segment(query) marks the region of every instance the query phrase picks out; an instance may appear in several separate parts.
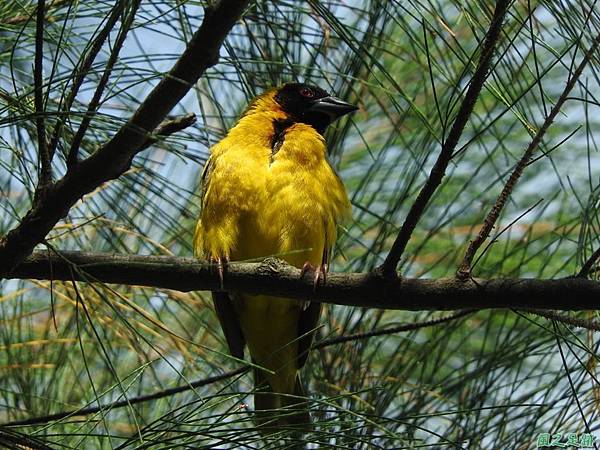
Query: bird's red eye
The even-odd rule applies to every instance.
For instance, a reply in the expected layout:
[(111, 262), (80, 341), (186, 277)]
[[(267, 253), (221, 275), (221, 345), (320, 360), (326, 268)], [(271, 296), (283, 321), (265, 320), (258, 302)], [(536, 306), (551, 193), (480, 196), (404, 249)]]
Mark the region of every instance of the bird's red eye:
[(313, 90), (309, 88), (303, 88), (300, 90), (300, 94), (304, 97), (309, 98), (313, 98), (314, 96), (315, 95)]

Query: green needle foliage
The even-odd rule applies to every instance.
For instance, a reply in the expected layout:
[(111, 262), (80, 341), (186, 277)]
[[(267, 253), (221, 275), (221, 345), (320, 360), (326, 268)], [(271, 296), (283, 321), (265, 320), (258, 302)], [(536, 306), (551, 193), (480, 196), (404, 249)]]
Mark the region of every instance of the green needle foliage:
[[(0, 282), (0, 442), (8, 436), (30, 436), (33, 445), (77, 449), (198, 448), (535, 449), (538, 433), (600, 433), (599, 342), (594, 332), (521, 311), (478, 311), (435, 325), (318, 348), (311, 353), (303, 378), (311, 395), (314, 429), (300, 439), (293, 432), (262, 439), (252, 421), (251, 375), (239, 374), (160, 398), (126, 404), (128, 400), (225, 373), (241, 366), (229, 356), (207, 292), (186, 293), (128, 286), (40, 281)], [(475, 69), (495, 5), (488, 1), (420, 0), (255, 1), (226, 39), (219, 64), (211, 68), (172, 114), (197, 113), (197, 124), (159, 141), (137, 157), (127, 174), (87, 195), (51, 233), (39, 248), (139, 254), (190, 256), (193, 229), (199, 212), (199, 176), (209, 148), (223, 136), (253, 96), (274, 85), (291, 80), (309, 81), (359, 105), (361, 110), (328, 131), (329, 155), (349, 190), (354, 218), (340, 231), (333, 271), (369, 271), (382, 263), (449, 133)], [(117, 131), (176, 60), (201, 21), (205, 1), (46, 1), (44, 19), (42, 110), (36, 113), (34, 71), (37, 2), (23, 0), (0, 3), (0, 234), (10, 231), (31, 206), (40, 171), (37, 119), (43, 117), (46, 136), (57, 145), (52, 167), (56, 180), (65, 174), (71, 147), (79, 140), (80, 158), (93, 153)], [(593, 0), (523, 0), (510, 4), (489, 74), (443, 180), (422, 217), (398, 268), (405, 277), (451, 277), (512, 171), (600, 32), (600, 8)], [(600, 245), (599, 52), (589, 61), (516, 186), (488, 242), (476, 253), (473, 276), (555, 278), (574, 275)], [(326, 339), (442, 317), (441, 313), (379, 311), (326, 305), (316, 344)], [(14, 426), (10, 423), (94, 406), (99, 411)], [(591, 311), (580, 318), (595, 319)]]

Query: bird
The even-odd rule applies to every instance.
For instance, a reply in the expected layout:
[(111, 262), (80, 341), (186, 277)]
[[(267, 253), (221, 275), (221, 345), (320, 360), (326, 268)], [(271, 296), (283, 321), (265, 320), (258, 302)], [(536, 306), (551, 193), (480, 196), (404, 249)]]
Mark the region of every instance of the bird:
[(312, 277), (315, 289), (325, 278), (338, 226), (350, 217), (350, 202), (344, 185), (329, 161), (324, 133), (329, 124), (358, 108), (311, 84), (290, 82), (266, 91), (252, 100), (237, 122), (220, 142), (212, 146), (201, 176), (201, 208), (194, 235), (193, 247), (196, 257), (209, 261), (216, 269), (222, 289), (212, 293), (214, 307), (232, 356), (243, 360), (246, 346), (253, 362), (254, 382), (254, 408), (258, 425), (268, 432), (278, 431), (286, 427), (309, 428), (311, 423), (308, 402), (299, 371), (305, 364), (321, 311), (321, 304), (316, 302), (286, 299), (265, 295), (229, 294), (223, 286), (227, 265), (233, 261), (255, 260), (275, 256), (300, 269), (303, 277), (308, 272)]

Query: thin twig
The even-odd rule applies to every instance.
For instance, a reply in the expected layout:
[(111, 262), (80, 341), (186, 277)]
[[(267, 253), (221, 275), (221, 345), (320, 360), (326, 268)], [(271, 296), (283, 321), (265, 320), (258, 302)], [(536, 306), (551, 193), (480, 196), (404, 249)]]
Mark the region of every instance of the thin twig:
[(544, 199), (539, 199), (535, 204), (530, 207), (507, 225), (489, 242), (478, 257), (473, 264), (473, 267), (476, 266), (479, 261), (487, 251), (499, 238), (503, 234), (530, 212), (538, 206)]
[[(243, 366), (237, 369), (180, 386), (159, 391), (155, 393), (118, 401), (99, 406), (77, 409), (5, 423), (1, 426), (17, 426), (41, 424), (72, 417), (76, 417), (94, 414), (102, 411), (106, 411), (167, 397), (221, 381), (243, 374), (249, 370), (250, 366)], [(311, 349), (320, 349), (330, 346), (357, 340), (367, 339), (372, 337), (399, 333), (434, 326), (464, 317), (478, 311), (474, 309), (465, 309), (449, 316), (413, 324), (405, 324), (395, 327), (326, 339), (314, 345)], [(523, 309), (522, 311), (566, 324), (572, 326), (600, 332), (600, 324), (594, 321), (572, 318), (549, 310), (529, 309)]]
[(593, 268), (594, 264), (596, 264), (598, 260), (600, 257), (600, 247), (593, 252), (593, 253), (586, 261), (577, 275), (577, 277), (581, 277), (586, 278), (588, 277)]
[(43, 57), (45, 6), (45, 0), (38, 0), (36, 16), (35, 55), (34, 62), (34, 82), (35, 86), (34, 95), (34, 100), (36, 116), (36, 126), (40, 164), (40, 168), (38, 184), (36, 191), (36, 200), (39, 201), (40, 195), (42, 196), (52, 180), (51, 160), (46, 138), (44, 112), (43, 77)]
[(185, 129), (196, 123), (196, 117), (194, 113), (188, 113), (182, 115), (169, 118), (160, 123), (144, 145), (146, 147), (156, 142), (161, 137), (169, 136)]
[(472, 112), (488, 74), (493, 55), (502, 30), (502, 24), (511, 0), (497, 0), (491, 23), (486, 35), (477, 66), (468, 89), (461, 105), (455, 121), (425, 184), (422, 188), (410, 209), (398, 235), (380, 270), (386, 278), (392, 279), (397, 277), (396, 269), (408, 242), (417, 224), (424, 212), (431, 198), (440, 184), (467, 122)]
[(541, 317), (559, 322), (573, 327), (580, 328), (593, 331), (600, 331), (600, 322), (592, 320), (573, 317), (550, 310), (532, 309), (521, 309), (521, 311), (536, 315)]
[(164, 120), (147, 139), (145, 143), (140, 147), (140, 151), (144, 150), (159, 141), (161, 138), (166, 137), (183, 130), (196, 122), (196, 115), (193, 113), (188, 113), (183, 115), (177, 116)]
[(598, 47), (600, 43), (600, 33), (594, 40), (590, 48), (585, 54), (578, 67), (568, 81), (561, 95), (532, 140), (521, 158), (518, 162), (498, 197), (495, 203), (489, 212), (476, 238), (471, 241), (468, 247), (462, 262), (457, 272), (457, 277), (462, 280), (467, 279), (470, 275), (472, 261), (476, 253), (479, 248), (489, 235), (515, 186), (529, 162), (533, 153), (537, 148), (563, 106), (573, 88)]
[[(62, 106), (63, 112), (68, 112), (72, 106), (74, 101), (85, 78), (89, 72), (94, 61), (116, 23), (124, 8), (125, 2), (121, 0), (117, 2), (108, 16), (105, 25), (94, 39), (80, 64), (74, 69), (72, 86), (67, 95)], [(60, 116), (54, 130), (49, 149), (51, 155), (55, 152), (65, 120), (65, 116)]]
[(465, 309), (445, 317), (438, 318), (422, 322), (399, 325), (395, 327), (385, 328), (362, 333), (357, 333), (349, 335), (341, 336), (325, 339), (313, 345), (312, 349), (319, 349), (342, 343), (366, 339), (373, 337), (399, 333), (401, 332), (410, 331), (433, 326), (467, 316), (479, 310), (477, 309)]
[(52, 450), (54, 449), (40, 439), (34, 436), (28, 436), (22, 433), (7, 429), (3, 429), (0, 426), (0, 446), (7, 449), (40, 450)]
[(94, 93), (73, 140), (67, 155), (67, 168), (72, 169), (78, 162), (80, 146), (91, 121), (100, 105), (100, 101), (110, 77), (123, 45), (135, 16), (135, 14), (140, 4), (141, 0), (135, 0), (127, 17), (123, 22), (111, 51), (110, 55), (107, 61), (102, 75), (97, 85)]

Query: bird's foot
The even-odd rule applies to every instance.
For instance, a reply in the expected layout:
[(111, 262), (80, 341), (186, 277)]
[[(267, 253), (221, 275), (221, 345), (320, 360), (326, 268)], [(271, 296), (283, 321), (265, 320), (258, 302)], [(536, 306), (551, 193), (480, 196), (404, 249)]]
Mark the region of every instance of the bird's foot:
[(211, 268), (216, 269), (217, 274), (219, 279), (220, 290), (224, 290), (224, 275), (226, 268), (230, 261), (228, 256), (222, 257), (212, 257), (208, 259), (211, 265)]
[(311, 263), (307, 261), (304, 264), (301, 270), (301, 279), (307, 272), (313, 272), (313, 290), (315, 292), (320, 280), (323, 280), (324, 284), (326, 281), (326, 273), (328, 269), (328, 264), (321, 264), (316, 267), (311, 264)]

